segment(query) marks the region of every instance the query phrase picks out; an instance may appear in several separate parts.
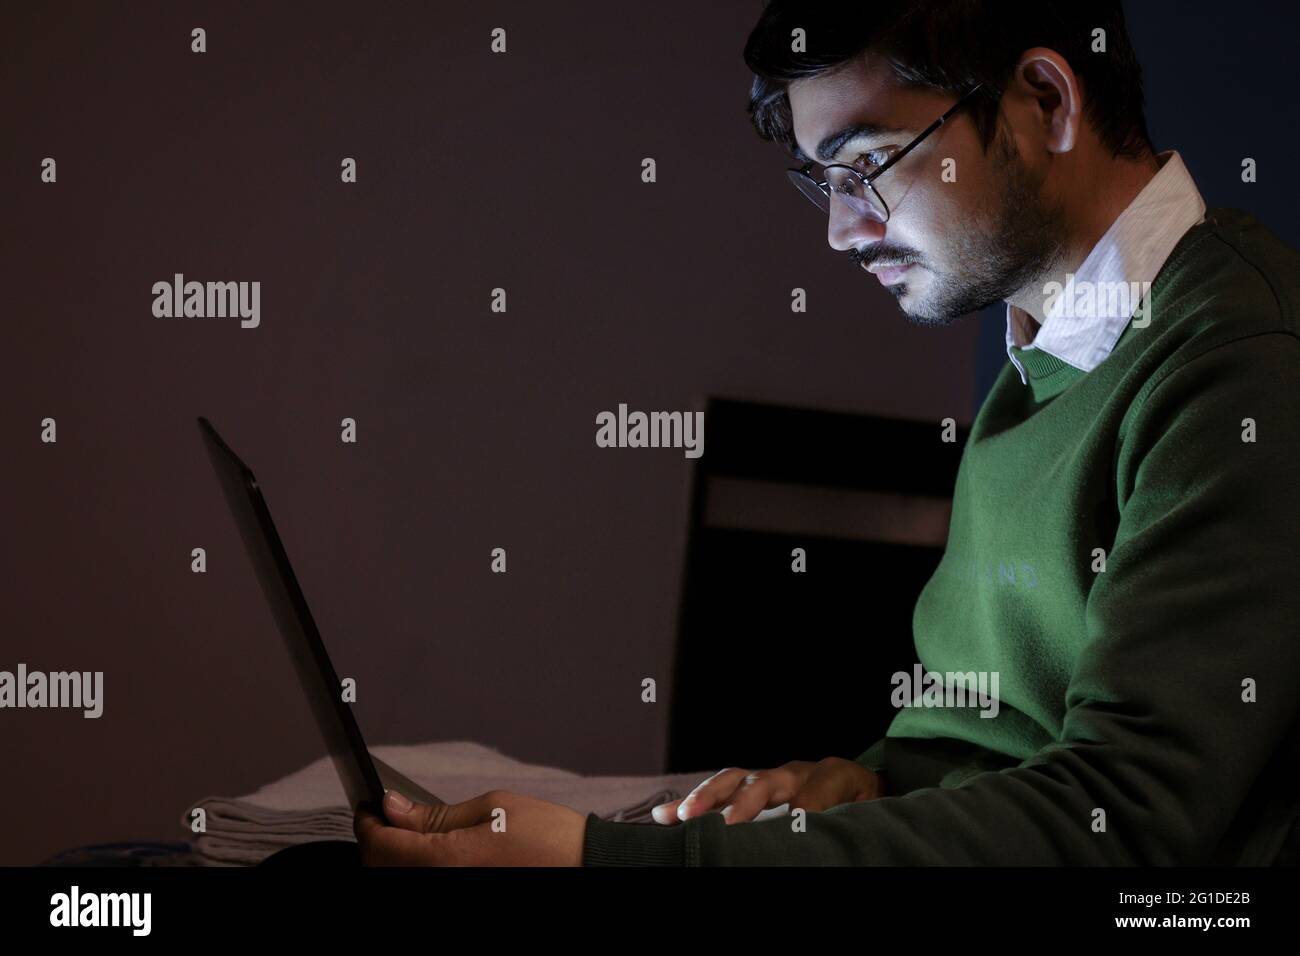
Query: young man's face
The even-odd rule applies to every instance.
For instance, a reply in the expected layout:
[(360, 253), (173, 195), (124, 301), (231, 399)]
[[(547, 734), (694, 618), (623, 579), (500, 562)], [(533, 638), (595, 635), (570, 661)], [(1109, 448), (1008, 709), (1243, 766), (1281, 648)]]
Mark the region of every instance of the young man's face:
[[(890, 211), (887, 223), (860, 212), (840, 197), (832, 196), (827, 242), (875, 274), (916, 324), (947, 324), (965, 314), (1007, 298), (1042, 275), (1063, 246), (1066, 231), (1062, 215), (1042, 196), (1042, 177), (1022, 161), (1011, 138), (1000, 131), (986, 154), (968, 110), (962, 109), (874, 182)], [(801, 150), (818, 164), (843, 163), (870, 171), (906, 145), (955, 102), (955, 98), (933, 91), (900, 87), (882, 58), (870, 57), (868, 66), (859, 58), (838, 71), (793, 82), (788, 88), (795, 136)], [(844, 142), (831, 157), (819, 154), (822, 141), (849, 127), (866, 123), (880, 130)], [(886, 266), (902, 263), (906, 268), (889, 270)]]

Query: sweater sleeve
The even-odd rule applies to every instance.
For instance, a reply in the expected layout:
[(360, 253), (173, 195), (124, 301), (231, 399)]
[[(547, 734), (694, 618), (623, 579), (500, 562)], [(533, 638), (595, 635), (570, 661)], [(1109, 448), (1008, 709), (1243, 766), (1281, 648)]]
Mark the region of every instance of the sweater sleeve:
[[(928, 865), (1186, 865), (1211, 862), (1256, 782), (1295, 724), (1300, 680), (1300, 590), (1294, 583), (1300, 557), (1300, 341), (1287, 333), (1249, 336), (1208, 350), (1149, 382), (1130, 407), (1116, 453), (1114, 481), (1120, 519), (1104, 572), (1095, 574), (1086, 603), (1087, 642), (1069, 679), (1061, 737), (1014, 767), (976, 774), (951, 788), (932, 787), (807, 814), (802, 832), (789, 817), (729, 825), (715, 812), (672, 827), (604, 823), (588, 828), (587, 847), (606, 862), (635, 862), (635, 846), (665, 862), (707, 865), (822, 864)], [(1079, 542), (1081, 568), (1090, 568), (1093, 542)], [(1244, 419), (1255, 421), (1255, 441), (1243, 441)]]

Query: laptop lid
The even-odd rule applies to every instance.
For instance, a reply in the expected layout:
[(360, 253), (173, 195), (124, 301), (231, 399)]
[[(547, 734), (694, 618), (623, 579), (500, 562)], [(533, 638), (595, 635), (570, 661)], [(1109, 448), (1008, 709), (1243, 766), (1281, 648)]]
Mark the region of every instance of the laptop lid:
[[(344, 789), (352, 812), (363, 803), (382, 816), (383, 784), (349, 705), (342, 700), (341, 684), (297, 580), (254, 474), (226, 443), (206, 418), (198, 417), (200, 429), (226, 499), (258, 579)], [(401, 781), (400, 790), (415, 799), (427, 798), (425, 802), (441, 802), (384, 765), (388, 775)]]

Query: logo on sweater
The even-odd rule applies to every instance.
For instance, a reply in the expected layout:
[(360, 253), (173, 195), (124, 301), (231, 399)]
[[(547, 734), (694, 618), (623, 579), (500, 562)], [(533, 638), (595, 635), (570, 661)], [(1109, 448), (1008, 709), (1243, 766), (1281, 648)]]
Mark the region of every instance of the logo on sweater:
[(999, 672), (940, 672), (924, 670), (918, 662), (911, 672), (896, 672), (890, 679), (895, 688), (891, 695), (891, 702), (895, 708), (911, 707), (980, 708), (980, 718), (996, 717), (999, 710), (998, 690), (999, 684)]
[(1077, 280), (1074, 273), (1068, 273), (1064, 284), (1057, 281), (1049, 281), (1043, 286), (1044, 314), (1047, 318), (1089, 319), (1132, 318), (1134, 328), (1144, 328), (1150, 324), (1150, 282), (1100, 281)]
[(1039, 582), (1036, 569), (1031, 565), (1013, 560), (1000, 560), (996, 562), (981, 562), (949, 547), (937, 572), (960, 580), (1014, 589), (1034, 590)]

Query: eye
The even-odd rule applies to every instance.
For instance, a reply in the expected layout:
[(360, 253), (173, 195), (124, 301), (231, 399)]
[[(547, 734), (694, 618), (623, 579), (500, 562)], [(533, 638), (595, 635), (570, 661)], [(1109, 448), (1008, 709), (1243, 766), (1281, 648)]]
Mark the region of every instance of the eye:
[(873, 172), (878, 168), (886, 163), (895, 150), (893, 146), (869, 150), (859, 155), (853, 164), (867, 173)]

